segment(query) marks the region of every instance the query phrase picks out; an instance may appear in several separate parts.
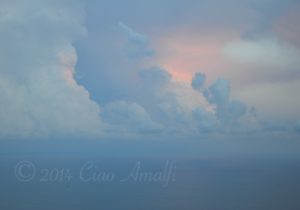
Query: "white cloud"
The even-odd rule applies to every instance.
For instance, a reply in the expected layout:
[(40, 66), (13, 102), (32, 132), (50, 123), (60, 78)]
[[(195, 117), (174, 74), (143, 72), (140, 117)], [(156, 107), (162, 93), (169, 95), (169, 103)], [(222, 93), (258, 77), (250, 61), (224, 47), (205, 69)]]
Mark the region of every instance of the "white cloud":
[(260, 116), (269, 120), (295, 120), (299, 115), (297, 110), (300, 105), (299, 102), (299, 98), (296, 90), (299, 89), (300, 73), (299, 75), (300, 59), (300, 49), (295, 45), (290, 44), (286, 41), (275, 38), (264, 38), (266, 39), (248, 40), (242, 40), (230, 43), (225, 46), (222, 52), (233, 62), (238, 65), (237, 69), (232, 73), (232, 77), (242, 78), (241, 89), (235, 89), (235, 95), (244, 101), (256, 107)]
[(76, 51), (71, 44), (86, 32), (83, 26), (84, 14), (81, 1), (36, 1), (32, 0), (27, 2), (5, 1), (1, 4), (0, 27), (1, 32), (0, 45), (0, 85), (1, 89), (0, 96), (0, 138), (17, 138), (78, 137), (95, 137), (101, 134), (101, 121), (99, 117), (99, 106), (91, 100), (88, 92), (74, 80), (74, 67), (76, 63)]
[(137, 104), (124, 101), (120, 101), (108, 104), (104, 107), (101, 115), (103, 119), (106, 123), (110, 124), (113, 132), (137, 133), (152, 133), (159, 132), (163, 129), (161, 125), (153, 121), (149, 115), (143, 107)]
[[(286, 42), (284, 42), (274, 38), (268, 38), (270, 39), (248, 40), (242, 40), (226, 44), (223, 49), (223, 53), (227, 56), (235, 61), (239, 62), (250, 63), (258, 64), (271, 67), (275, 67), (277, 69), (281, 69), (282, 71), (286, 71), (286, 68), (297, 67), (300, 65), (300, 49)], [(274, 69), (272, 69), (272, 70), (274, 74)]]

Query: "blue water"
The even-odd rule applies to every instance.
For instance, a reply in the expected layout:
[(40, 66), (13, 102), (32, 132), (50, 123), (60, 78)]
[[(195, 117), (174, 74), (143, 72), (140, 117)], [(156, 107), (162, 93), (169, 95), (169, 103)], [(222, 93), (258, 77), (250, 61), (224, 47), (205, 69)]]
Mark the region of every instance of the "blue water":
[[(84, 157), (68, 155), (51, 155), (49, 156), (2, 156), (0, 160), (1, 167), (0, 176), (0, 210), (99, 210), (108, 210), (112, 209), (129, 210), (161, 210), (165, 209), (178, 210), (300, 210), (300, 162), (289, 159), (253, 159), (223, 158), (208, 159), (140, 158), (110, 158)], [(146, 178), (141, 181), (137, 181), (132, 178), (124, 181), (133, 172), (136, 165), (140, 163), (140, 172), (162, 172), (167, 162), (174, 161), (172, 176), (168, 184), (161, 179), (151, 180)], [(30, 180), (22, 181), (18, 175), (16, 169), (17, 164), (24, 160), (28, 161), (35, 166), (35, 176)], [(114, 174), (114, 178), (109, 180), (109, 176), (87, 181), (92, 175), (100, 173), (105, 174)], [(19, 172), (26, 177), (33, 173), (30, 167), (24, 166)], [(85, 180), (81, 179), (80, 172), (87, 163), (91, 166), (84, 175)], [(65, 176), (55, 174), (55, 169)], [(52, 172), (52, 177), (48, 174)]]

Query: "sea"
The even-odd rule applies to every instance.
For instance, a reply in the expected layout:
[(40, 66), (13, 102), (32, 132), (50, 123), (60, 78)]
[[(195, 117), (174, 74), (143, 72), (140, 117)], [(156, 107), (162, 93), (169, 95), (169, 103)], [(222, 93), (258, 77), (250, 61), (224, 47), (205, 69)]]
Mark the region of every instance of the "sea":
[(99, 157), (95, 155), (55, 154), (39, 154), (11, 155), (7, 154), (0, 157), (0, 210), (7, 210), (300, 210), (300, 161), (292, 158), (220, 157), (139, 157)]

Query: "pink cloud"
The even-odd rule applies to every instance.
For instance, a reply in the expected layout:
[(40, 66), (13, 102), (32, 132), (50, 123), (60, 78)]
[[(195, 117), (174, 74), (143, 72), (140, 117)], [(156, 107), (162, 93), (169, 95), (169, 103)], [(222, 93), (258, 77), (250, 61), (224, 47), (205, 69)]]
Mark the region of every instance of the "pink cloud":
[(185, 82), (190, 82), (194, 74), (195, 73), (200, 71), (205, 73), (212, 80), (223, 74), (226, 69), (230, 69), (230, 63), (226, 60), (222, 54), (222, 49), (225, 43), (229, 40), (231, 40), (239, 36), (239, 32), (227, 30), (220, 32), (216, 32), (216, 34), (202, 34), (200, 31), (193, 34), (183, 33), (178, 32), (171, 36), (167, 35), (161, 38), (155, 42), (158, 53), (158, 63), (172, 74), (174, 80)]

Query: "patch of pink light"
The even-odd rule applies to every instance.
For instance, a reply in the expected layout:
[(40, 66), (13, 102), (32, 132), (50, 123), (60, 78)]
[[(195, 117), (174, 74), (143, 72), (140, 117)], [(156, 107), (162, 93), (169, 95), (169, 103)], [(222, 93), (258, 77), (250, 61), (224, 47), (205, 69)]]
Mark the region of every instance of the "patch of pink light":
[(193, 77), (196, 72), (201, 72), (206, 74), (209, 81), (212, 81), (219, 77), (224, 75), (233, 65), (223, 56), (222, 50), (225, 43), (238, 37), (239, 33), (230, 33), (224, 32), (224, 36), (220, 32), (218, 36), (195, 36), (181, 35), (169, 37), (164, 37), (159, 40), (157, 46), (159, 54), (158, 59), (158, 63), (170, 73), (175, 81), (187, 83), (190, 83)]

